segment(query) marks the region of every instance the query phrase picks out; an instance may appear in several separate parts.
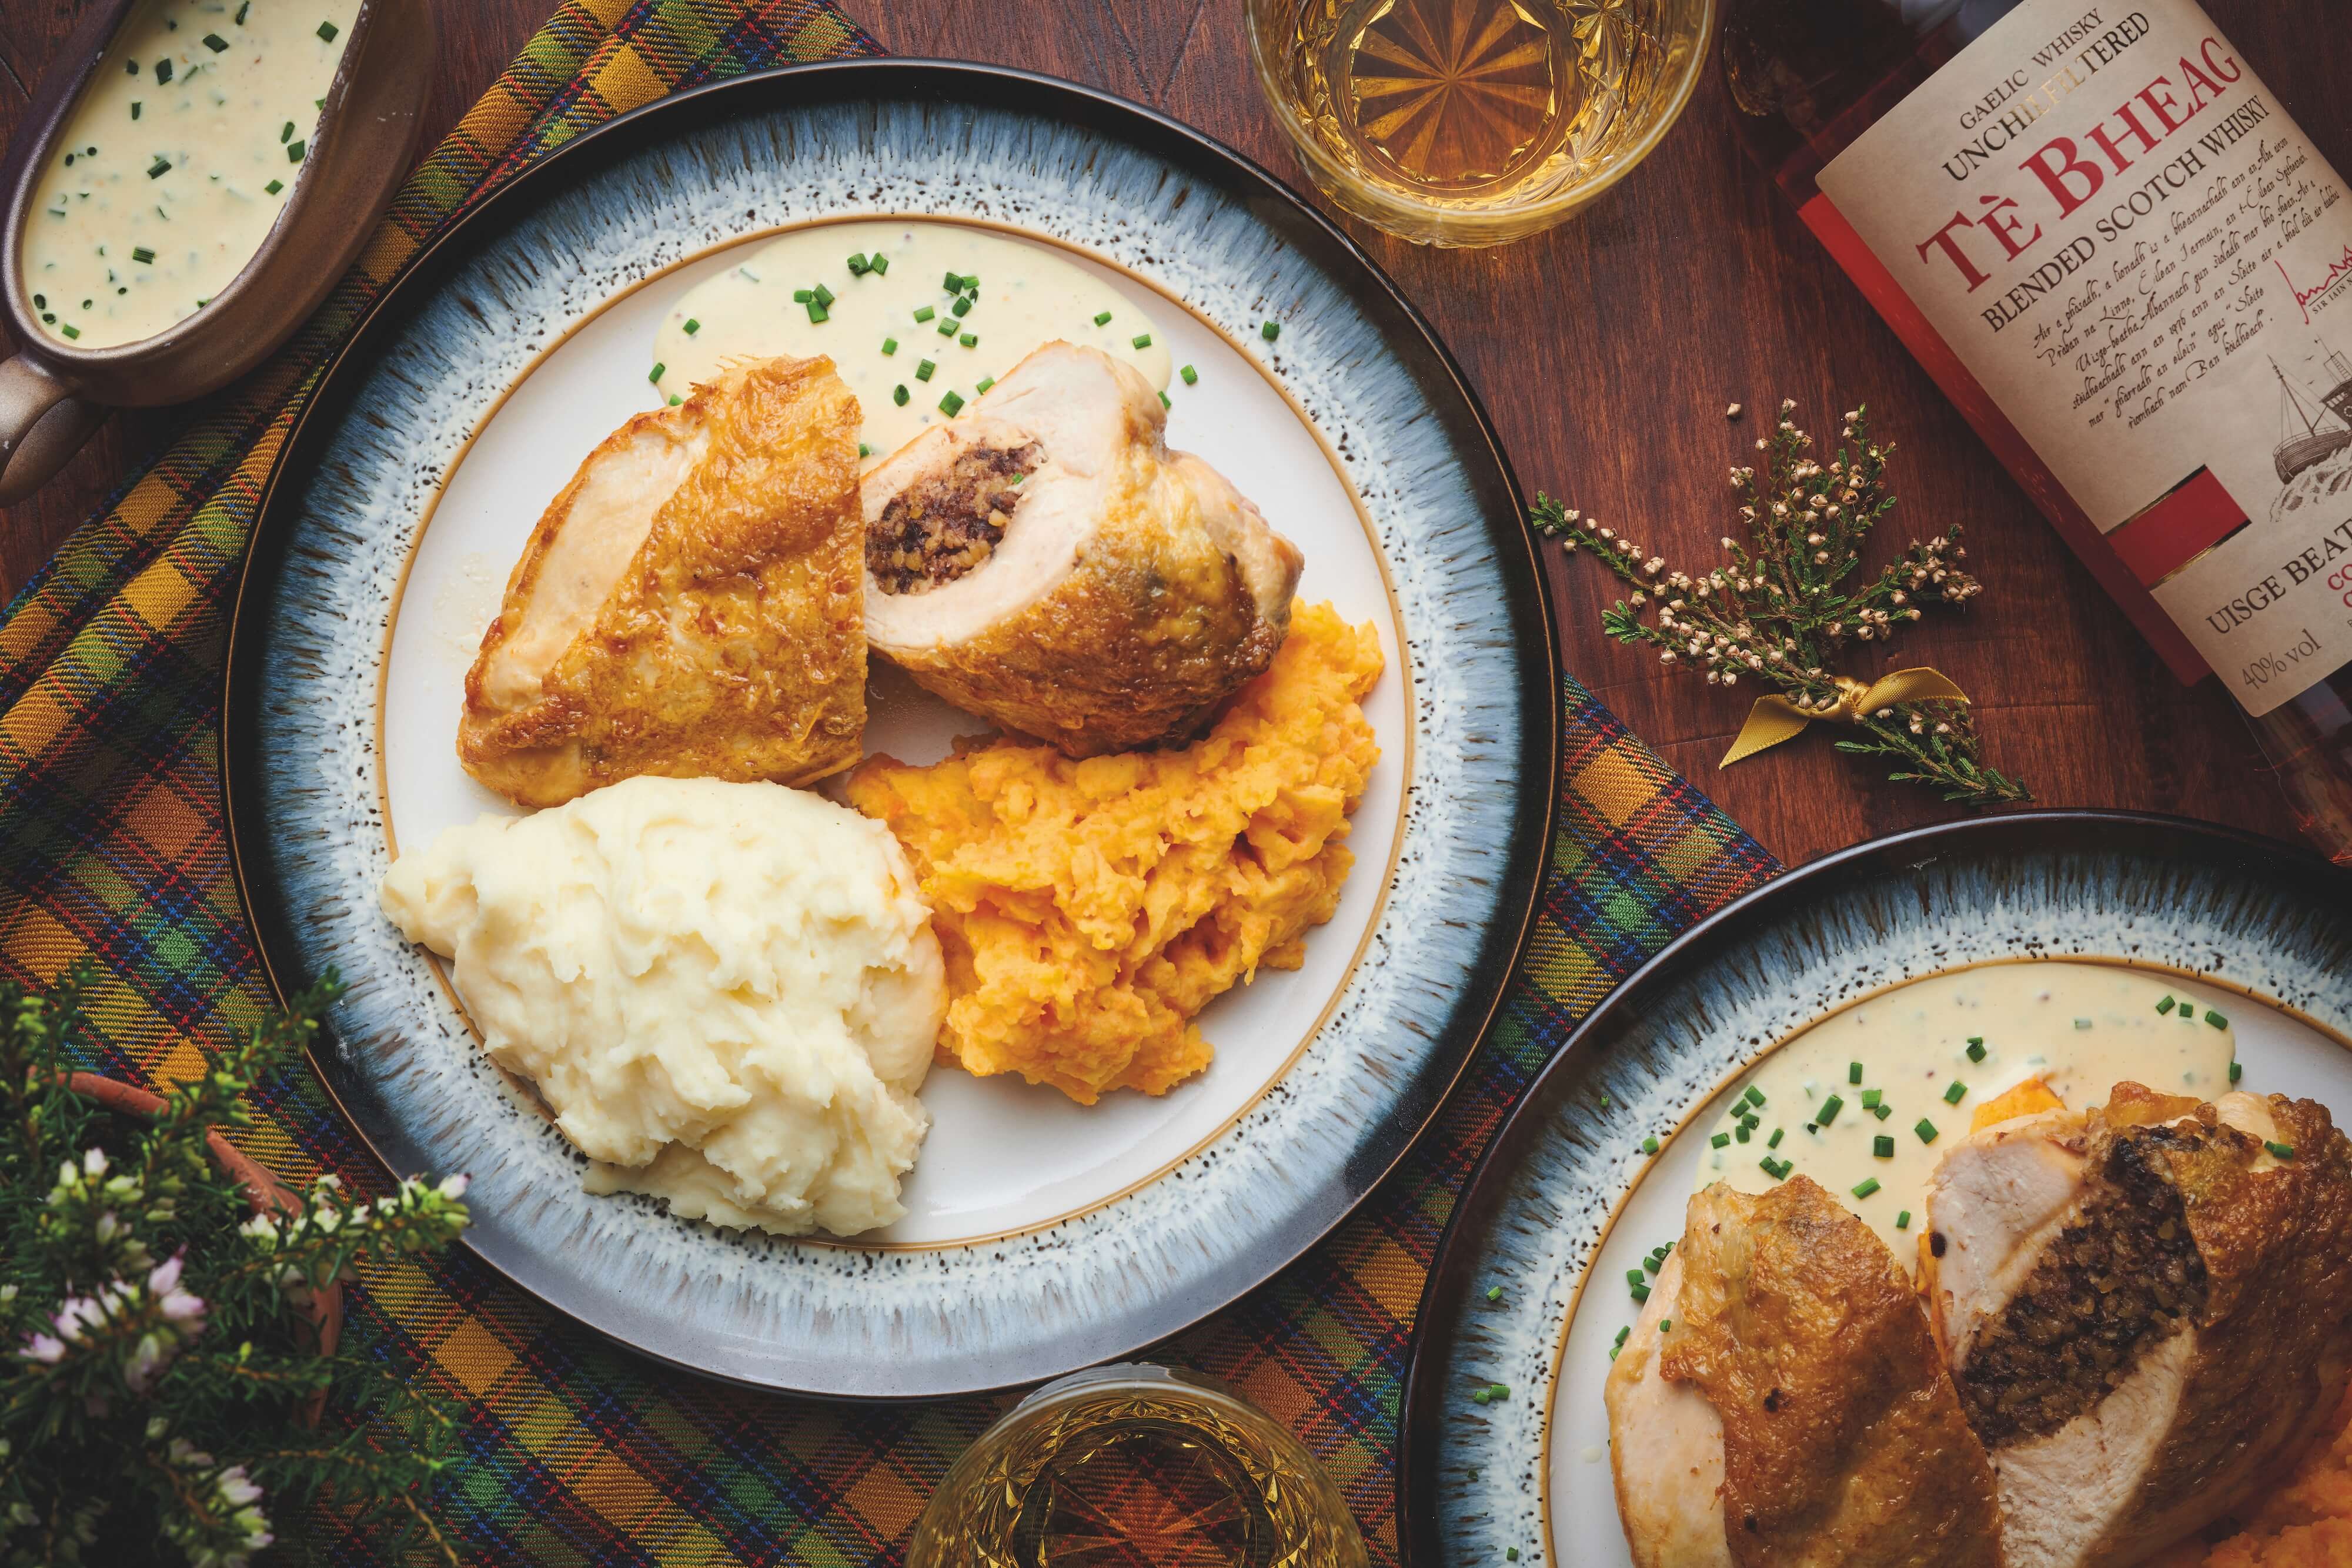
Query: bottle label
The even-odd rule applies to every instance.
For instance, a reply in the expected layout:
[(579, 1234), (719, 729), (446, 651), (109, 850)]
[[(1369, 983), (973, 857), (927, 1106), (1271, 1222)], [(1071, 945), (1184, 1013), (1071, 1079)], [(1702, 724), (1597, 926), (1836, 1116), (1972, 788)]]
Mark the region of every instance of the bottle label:
[(2099, 532), (2250, 714), (2264, 714), (2352, 662), (2352, 204), (2339, 177), (2192, 0), (2135, 0), (2127, 6), (2026, 0), (1971, 43), (1821, 171), (1819, 189)]

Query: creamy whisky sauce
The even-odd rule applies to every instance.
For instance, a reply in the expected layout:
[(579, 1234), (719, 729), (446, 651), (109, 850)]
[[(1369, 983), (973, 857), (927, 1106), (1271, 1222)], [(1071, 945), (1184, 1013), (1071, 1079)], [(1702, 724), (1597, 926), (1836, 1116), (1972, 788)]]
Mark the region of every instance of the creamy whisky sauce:
[[(1172, 362), (1150, 318), (1125, 292), (1048, 246), (978, 228), (928, 221), (871, 221), (824, 225), (787, 235), (749, 251), (738, 264), (692, 287), (665, 316), (655, 339), (653, 383), (664, 399), (677, 400), (731, 361), (780, 355), (828, 356), (860, 403), (863, 467), (877, 465), (928, 425), (948, 420), (1041, 344), (1056, 340), (1096, 347), (1136, 367), (1156, 388), (1170, 388)], [(950, 288), (948, 275), (979, 279), (976, 289)], [(831, 299), (794, 298), (822, 287)]]
[(230, 283), (257, 251), (278, 218), (305, 164), (324, 99), (350, 36), (360, 0), (142, 0), (130, 12), (75, 106), (42, 176), (24, 229), (21, 263), (37, 316), (49, 336), (81, 348), (113, 347), (151, 338), (193, 315)]
[[(2115, 1083), (2132, 1080), (2161, 1092), (2212, 1099), (2228, 1091), (2236, 1042), (2226, 1012), (2165, 977), (2118, 967), (2051, 961), (1990, 966), (1920, 979), (1832, 1017), (1792, 1038), (1744, 1077), (1720, 1116), (1683, 1135), (1728, 1140), (1700, 1159), (1698, 1186), (1723, 1181), (1739, 1190), (1761, 1193), (1797, 1174), (1807, 1175), (1873, 1227), (1907, 1267), (1915, 1263), (1928, 1177), (1942, 1155), (1968, 1135), (1975, 1109), (2033, 1077), (2075, 1111), (2105, 1103)], [(1752, 1085), (1764, 1099), (1745, 1108), (1754, 1124), (1743, 1141), (1739, 1103)], [(1891, 1156), (1876, 1153), (1879, 1137), (1892, 1138)], [(1786, 1163), (1783, 1175), (1763, 1168), (1766, 1158)], [(1858, 1197), (1853, 1189), (1873, 1180), (1877, 1189)], [(1920, 1134), (1923, 1120), (1936, 1132), (1932, 1142)], [(1864, 1104), (1874, 1092), (1885, 1116)], [(1970, 1055), (1970, 1041), (1980, 1041), (1981, 1061)]]

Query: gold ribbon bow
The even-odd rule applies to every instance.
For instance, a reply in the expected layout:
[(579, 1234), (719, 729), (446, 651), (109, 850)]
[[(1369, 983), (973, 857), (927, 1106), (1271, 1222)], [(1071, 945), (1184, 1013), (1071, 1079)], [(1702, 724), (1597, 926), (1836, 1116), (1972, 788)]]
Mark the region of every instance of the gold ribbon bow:
[(1744, 726), (1720, 765), (1727, 767), (1799, 735), (1815, 719), (1852, 724), (1884, 708), (1927, 700), (1969, 701), (1964, 693), (1944, 674), (1930, 667), (1916, 667), (1892, 673), (1869, 685), (1841, 674), (1832, 678), (1839, 695), (1825, 706), (1806, 709), (1786, 696), (1769, 695), (1757, 699)]

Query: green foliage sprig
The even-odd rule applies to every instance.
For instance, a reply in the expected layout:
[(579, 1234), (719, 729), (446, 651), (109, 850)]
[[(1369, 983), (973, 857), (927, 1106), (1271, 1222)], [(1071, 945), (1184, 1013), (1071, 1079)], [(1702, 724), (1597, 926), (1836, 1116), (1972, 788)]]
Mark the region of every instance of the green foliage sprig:
[[(79, 1030), (89, 970), (78, 967), (46, 998), (0, 982), (0, 1562), (10, 1566), (142, 1562), (175, 1552), (195, 1568), (237, 1568), (322, 1505), (371, 1531), (391, 1561), (458, 1558), (426, 1500), (455, 1444), (449, 1407), (352, 1340), (320, 1355), (303, 1307), (362, 1260), (440, 1250), (465, 1227), (464, 1178), (408, 1181), (372, 1201), (321, 1176), (292, 1213), (258, 1214), (207, 1150), (207, 1129), (250, 1125), (252, 1086), (297, 1061), (336, 990), (332, 979), (213, 1055), (201, 1074), (171, 1089), (152, 1122), (115, 1115), (68, 1090), (65, 1080), (88, 1053)], [(313, 1425), (303, 1413), (322, 1397), (330, 1413)]]
[[(1660, 663), (1699, 671), (1708, 685), (1734, 687), (1748, 680), (1777, 690), (1801, 711), (1824, 717), (1838, 714), (1844, 695), (1836, 664), (1850, 643), (1890, 643), (1900, 626), (1921, 619), (1926, 603), (1958, 607), (1982, 593), (1982, 584), (1964, 569), (1959, 526), (1917, 542), (1857, 587), (1847, 587), (1872, 531), (1897, 504), (1884, 484), (1893, 444), (1873, 442), (1863, 407), (1843, 416), (1842, 446), (1825, 466), (1812, 456), (1813, 438), (1793, 423), (1794, 402), (1783, 401), (1773, 434), (1755, 441), (1767, 467), (1736, 466), (1728, 474), (1748, 539), (1721, 538), (1728, 562), (1694, 576), (1675, 570), (1617, 532), (1539, 494), (1529, 518), (1538, 532), (1591, 554), (1633, 590), (1603, 614), (1603, 631), (1615, 641), (1656, 649)], [(1839, 751), (1892, 760), (1889, 779), (1937, 788), (1948, 800), (1979, 806), (2031, 800), (2024, 785), (1983, 764), (1974, 717), (1966, 703), (1922, 700), (1857, 715)]]

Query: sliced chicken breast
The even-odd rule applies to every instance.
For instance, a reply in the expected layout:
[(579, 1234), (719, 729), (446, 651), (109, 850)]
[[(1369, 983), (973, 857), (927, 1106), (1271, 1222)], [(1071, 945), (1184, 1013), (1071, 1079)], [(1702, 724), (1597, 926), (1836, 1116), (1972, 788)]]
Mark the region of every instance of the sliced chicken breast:
[(956, 706), (1081, 758), (1189, 737), (1234, 689), (1266, 668), (1283, 638), (1303, 559), (1223, 477), (1197, 457), (1166, 449), (1161, 401), (1136, 371), (1095, 350), (1055, 341), (1034, 350), (959, 417), (926, 432), (865, 476), (866, 630), (872, 647)]
[(1992, 1473), (1967, 1422), (1908, 1275), (1871, 1228), (1803, 1176), (1759, 1197), (1716, 1185), (1691, 1198), (1684, 1237), (1664, 1263), (1640, 1324), (1613, 1364), (1605, 1390), (1622, 1520), (1637, 1568), (2000, 1568)]
[(2352, 1147), (2315, 1103), (2232, 1092), (2207, 1104), (2122, 1083), (2103, 1110), (2046, 1113), (1979, 1130), (1945, 1156), (1929, 1185), (1924, 1284), (1969, 1422), (1989, 1449), (1999, 1483), (2009, 1568), (2127, 1568), (2242, 1506), (2321, 1429), (2352, 1368)]
[(696, 390), (682, 404), (636, 416), (593, 451), (539, 521), (467, 676), (458, 746), (461, 763), (481, 783), (528, 807), (557, 806), (602, 785), (640, 774), (803, 784), (857, 761), (864, 722), (861, 527), (856, 503), (856, 402), (827, 361), (779, 358), (744, 365)]
[(1724, 1427), (1712, 1404), (1695, 1384), (1666, 1378), (1658, 1368), (1668, 1336), (1659, 1325), (1675, 1321), (1680, 1303), (1682, 1261), (1678, 1251), (1666, 1257), (1640, 1317), (1619, 1351), (1603, 1388), (1611, 1431), (1610, 1446), (1620, 1517), (1636, 1568), (1730, 1568), (1732, 1561), (1724, 1526)]

